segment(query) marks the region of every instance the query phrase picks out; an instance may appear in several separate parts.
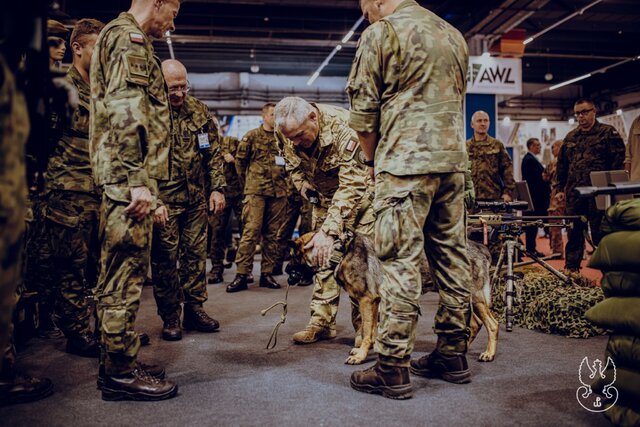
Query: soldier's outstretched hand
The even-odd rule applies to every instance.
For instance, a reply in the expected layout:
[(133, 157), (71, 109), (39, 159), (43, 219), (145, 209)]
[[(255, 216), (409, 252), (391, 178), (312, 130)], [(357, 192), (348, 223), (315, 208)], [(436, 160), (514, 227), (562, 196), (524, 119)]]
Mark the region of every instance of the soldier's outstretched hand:
[(209, 201), (209, 210), (216, 214), (222, 213), (226, 205), (226, 201), (224, 196), (221, 192), (213, 191), (210, 196)]
[(322, 268), (327, 267), (329, 263), (332, 254), (334, 242), (333, 237), (320, 230), (314, 236), (304, 247), (305, 250), (312, 249), (312, 258), (315, 265)]
[(135, 220), (140, 221), (150, 214), (153, 197), (148, 187), (144, 186), (139, 186), (130, 188), (131, 198), (131, 203), (125, 208), (124, 212)]

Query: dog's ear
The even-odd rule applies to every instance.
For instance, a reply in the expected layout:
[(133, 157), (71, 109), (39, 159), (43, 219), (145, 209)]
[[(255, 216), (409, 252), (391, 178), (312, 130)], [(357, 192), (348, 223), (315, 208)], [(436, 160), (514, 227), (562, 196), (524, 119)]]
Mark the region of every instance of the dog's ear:
[(295, 240), (291, 240), (291, 239), (287, 241), (287, 244), (288, 248), (292, 249), (296, 249), (297, 247), (297, 241)]

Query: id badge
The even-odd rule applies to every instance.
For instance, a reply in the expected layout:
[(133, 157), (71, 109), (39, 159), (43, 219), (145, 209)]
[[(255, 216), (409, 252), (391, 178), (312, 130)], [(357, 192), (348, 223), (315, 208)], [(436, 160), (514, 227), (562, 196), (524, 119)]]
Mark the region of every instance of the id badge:
[(202, 134), (198, 134), (198, 138), (199, 148), (202, 149), (210, 148), (209, 137), (208, 139), (208, 134), (204, 133), (200, 133)]
[(276, 155), (275, 158), (275, 162), (276, 166), (285, 166), (285, 161), (283, 157), (278, 155)]

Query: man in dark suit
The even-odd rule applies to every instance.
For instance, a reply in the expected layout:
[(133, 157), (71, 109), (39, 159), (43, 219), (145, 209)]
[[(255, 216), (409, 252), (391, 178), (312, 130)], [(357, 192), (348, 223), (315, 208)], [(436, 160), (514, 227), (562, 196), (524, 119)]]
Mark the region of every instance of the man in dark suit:
[[(528, 215), (533, 215), (540, 216), (547, 215), (547, 210), (549, 206), (550, 188), (549, 184), (543, 180), (542, 175), (544, 171), (544, 167), (536, 157), (541, 151), (541, 142), (536, 138), (530, 138), (527, 142), (528, 153), (523, 157), (521, 169), (523, 178), (527, 183), (531, 194), (533, 205), (533, 211), (527, 212)], [(539, 256), (544, 255), (536, 250), (536, 245), (537, 227), (529, 227), (525, 230), (526, 236), (526, 250)]]

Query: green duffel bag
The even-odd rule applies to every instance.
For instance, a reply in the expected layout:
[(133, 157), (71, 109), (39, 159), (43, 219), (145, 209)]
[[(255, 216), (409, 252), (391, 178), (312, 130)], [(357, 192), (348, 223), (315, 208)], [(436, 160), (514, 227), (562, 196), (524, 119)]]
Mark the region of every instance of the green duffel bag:
[(588, 267), (598, 269), (605, 271), (625, 271), (640, 272), (640, 231), (620, 231), (608, 235), (602, 238), (595, 252), (590, 259)]
[(606, 272), (603, 276), (601, 283), (601, 287), (606, 297), (625, 296), (640, 296), (640, 273), (614, 271), (616, 272)]
[(604, 413), (605, 417), (615, 426), (620, 427), (636, 427), (640, 426), (640, 409), (636, 408), (635, 410), (620, 403), (618, 403), (612, 407)]
[(606, 356), (610, 356), (613, 360), (617, 367), (631, 368), (633, 369), (640, 370), (640, 337), (628, 335), (622, 335), (614, 334), (609, 337), (606, 349)]
[(603, 235), (619, 231), (625, 231), (640, 230), (640, 199), (629, 199), (617, 203), (606, 210), (601, 226), (601, 231)]
[(618, 367), (616, 366), (614, 373), (612, 367), (607, 368), (604, 372), (605, 379), (599, 378), (592, 384), (592, 390), (598, 394), (602, 394), (602, 388), (607, 385), (612, 385), (618, 390), (619, 397), (617, 401), (624, 405), (628, 405), (633, 409), (636, 404), (635, 409), (640, 409), (640, 381), (640, 372)]
[(608, 298), (592, 307), (585, 313), (585, 317), (591, 322), (603, 328), (615, 331), (617, 333), (630, 333), (636, 336), (640, 336), (640, 297), (614, 297)]

